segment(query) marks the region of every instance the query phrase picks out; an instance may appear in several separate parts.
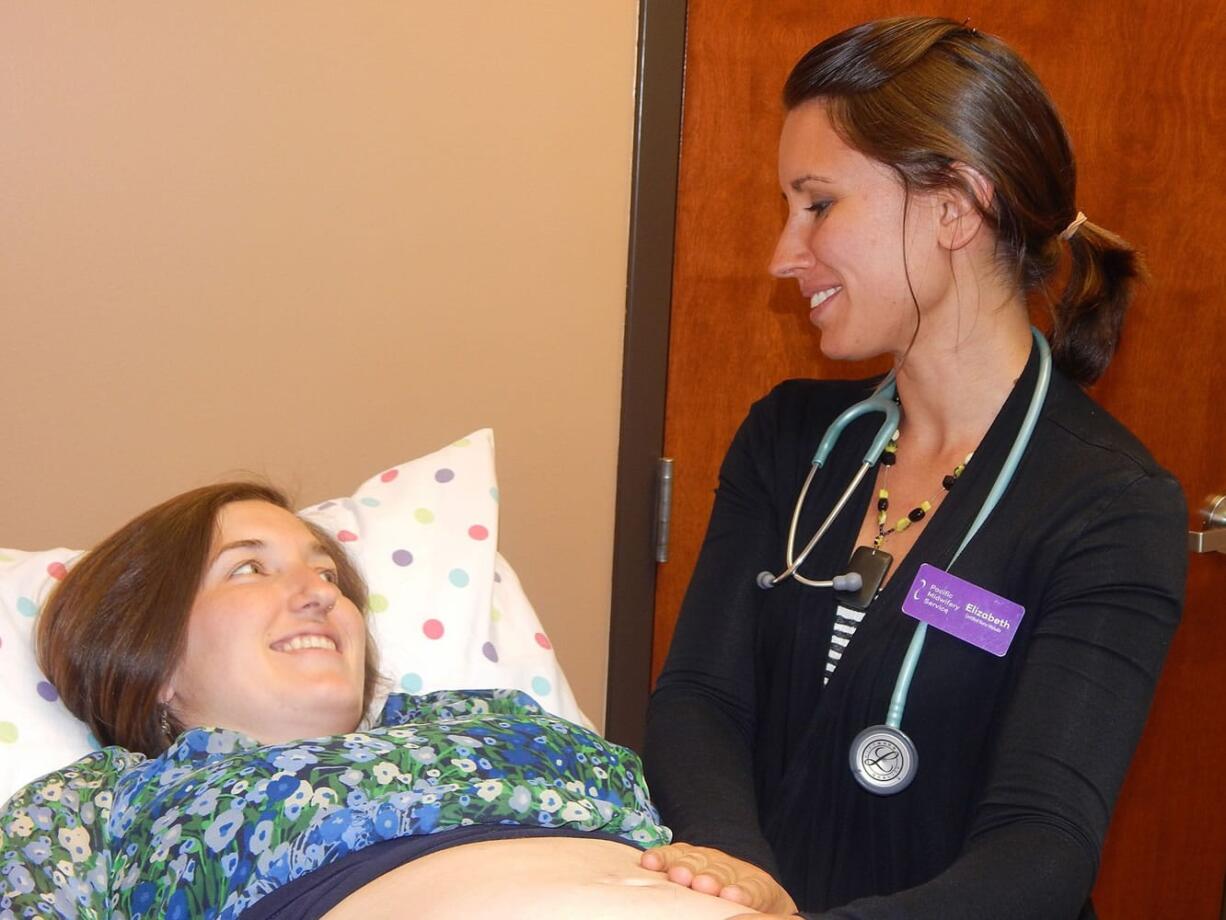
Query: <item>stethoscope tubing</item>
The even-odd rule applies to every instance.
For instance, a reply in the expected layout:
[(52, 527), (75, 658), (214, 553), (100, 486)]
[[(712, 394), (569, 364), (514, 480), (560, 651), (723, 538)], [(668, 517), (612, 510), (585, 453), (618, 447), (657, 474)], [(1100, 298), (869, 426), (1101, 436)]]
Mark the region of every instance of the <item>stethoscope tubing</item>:
[(809, 579), (799, 574), (798, 570), (846, 504), (867, 473), (872, 467), (872, 463), (863, 463), (821, 526), (793, 562), (790, 558), (799, 519), (805, 497), (813, 478), (819, 468), (815, 463), (811, 466), (793, 513), (790, 525), (787, 545), (788, 549), (788, 567), (776, 577), (774, 581), (780, 581), (790, 577), (803, 584), (815, 587), (825, 586), (827, 583)]
[[(776, 576), (765, 570), (758, 575), (757, 586), (766, 590), (790, 577), (807, 586), (843, 590), (840, 581), (855, 577), (854, 591), (860, 589), (860, 573), (854, 572), (821, 582), (802, 577), (798, 570), (839, 515), (870, 469), (874, 468), (899, 423), (900, 411), (897, 402), (893, 371), (869, 397), (847, 408), (831, 423), (823, 435), (793, 509), (785, 547), (786, 569)], [(885, 723), (864, 728), (853, 740), (849, 754), (854, 777), (866, 790), (881, 795), (895, 794), (909, 787), (914, 778), (918, 756), (914, 744), (901, 727), (911, 684), (921, 657), (927, 633), (927, 623), (916, 623), (890, 698)], [(795, 538), (804, 504), (817, 470), (822, 467), (848, 424), (868, 412), (883, 412), (884, 420), (850, 483), (799, 555), (794, 558)], [(1037, 379), (1027, 410), (1010, 449), (988, 493), (974, 519), (946, 567), (949, 571), (996, 507), (1009, 486), (1028, 447), (1046, 399), (1051, 377), (1051, 355), (1047, 341), (1036, 328), (1030, 327), (1039, 358)], [(876, 745), (884, 746), (901, 758), (896, 769), (884, 775), (875, 770), (881, 759), (869, 762), (863, 758)]]
[[(830, 582), (809, 579), (799, 574), (798, 570), (838, 516), (868, 472), (875, 466), (898, 426), (900, 418), (900, 410), (894, 398), (896, 392), (895, 371), (891, 370), (869, 397), (848, 407), (828, 427), (815, 453), (793, 510), (786, 543), (785, 569), (777, 575), (771, 576), (764, 586), (769, 587), (790, 577), (803, 584), (813, 587), (830, 587)], [(794, 556), (795, 537), (799, 521), (810, 486), (817, 471), (822, 468), (847, 425), (860, 416), (872, 412), (881, 412), (884, 418), (865, 455), (858, 471), (817, 530), (798, 556)]]
[[(1027, 410), (1011, 448), (983, 504), (946, 568), (950, 569), (990, 515), (1009, 486), (1027, 448), (1041, 412), (1050, 385), (1051, 369), (1050, 348), (1044, 336), (1032, 327), (1032, 335), (1039, 353), (1038, 377)], [(918, 622), (899, 671), (889, 705), (885, 724), (891, 728), (900, 730), (911, 683), (921, 655), (927, 632), (927, 623)]]
[[(899, 423), (899, 408), (894, 399), (896, 389), (892, 370), (870, 397), (844, 410), (828, 427), (819, 444), (793, 510), (786, 543), (786, 568), (777, 575), (761, 574), (759, 585), (768, 588), (790, 577), (803, 584), (814, 587), (830, 587), (831, 582), (813, 580), (800, 575), (798, 570), (841, 512), (869, 470), (873, 468)], [(869, 412), (883, 412), (884, 419), (854, 477), (800, 554), (794, 557), (795, 537), (805, 500), (817, 470), (823, 466), (847, 425), (856, 418)], [(1031, 439), (1049, 389), (1052, 365), (1049, 344), (1036, 328), (1030, 327), (1039, 358), (1038, 375), (1028, 408), (1009, 452), (986, 498), (947, 566), (951, 568), (991, 514), (1010, 484)], [(888, 707), (885, 725), (896, 730), (900, 729), (910, 688), (926, 639), (927, 623), (917, 623), (900, 668)]]

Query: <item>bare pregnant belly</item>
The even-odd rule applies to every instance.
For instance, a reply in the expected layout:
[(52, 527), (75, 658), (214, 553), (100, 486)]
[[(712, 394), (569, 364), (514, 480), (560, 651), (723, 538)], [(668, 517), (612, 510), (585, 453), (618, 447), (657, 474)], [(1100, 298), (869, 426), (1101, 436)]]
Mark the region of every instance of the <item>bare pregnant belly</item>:
[(661, 874), (640, 868), (638, 849), (610, 841), (569, 837), (544, 837), (484, 841), (448, 848), (411, 861), (363, 886), (326, 914), (325, 920), (378, 920), (382, 918), (414, 918), (418, 920), (438, 920), (460, 918), (501, 918), (508, 920), (574, 920), (581, 917), (596, 920), (725, 920), (754, 913), (741, 906), (670, 883)]

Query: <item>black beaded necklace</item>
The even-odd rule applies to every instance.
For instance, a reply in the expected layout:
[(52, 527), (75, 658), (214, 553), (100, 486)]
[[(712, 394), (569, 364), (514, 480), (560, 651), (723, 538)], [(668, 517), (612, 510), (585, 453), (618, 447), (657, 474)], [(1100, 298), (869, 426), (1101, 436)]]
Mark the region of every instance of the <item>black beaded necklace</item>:
[(878, 534), (873, 541), (873, 547), (876, 551), (881, 549), (885, 541), (891, 534), (903, 532), (912, 525), (925, 519), (935, 503), (951, 490), (963, 472), (974, 453), (968, 454), (963, 462), (956, 466), (952, 473), (943, 477), (940, 490), (911, 510), (905, 516), (896, 520), (892, 526), (887, 527), (890, 494), (887, 487), (889, 469), (896, 463), (899, 431), (895, 430), (880, 459), (882, 466), (882, 486), (878, 492), (877, 515)]

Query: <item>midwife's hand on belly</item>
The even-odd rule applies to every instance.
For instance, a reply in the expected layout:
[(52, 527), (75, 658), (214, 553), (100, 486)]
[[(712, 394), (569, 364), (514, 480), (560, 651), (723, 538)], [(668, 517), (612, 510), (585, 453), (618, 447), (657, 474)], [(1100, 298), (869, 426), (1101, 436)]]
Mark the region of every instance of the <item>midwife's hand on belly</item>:
[(793, 900), (772, 876), (756, 866), (712, 848), (677, 843), (644, 851), (639, 863), (646, 869), (664, 872), (670, 880), (680, 885), (767, 913), (789, 916), (795, 913), (796, 906)]

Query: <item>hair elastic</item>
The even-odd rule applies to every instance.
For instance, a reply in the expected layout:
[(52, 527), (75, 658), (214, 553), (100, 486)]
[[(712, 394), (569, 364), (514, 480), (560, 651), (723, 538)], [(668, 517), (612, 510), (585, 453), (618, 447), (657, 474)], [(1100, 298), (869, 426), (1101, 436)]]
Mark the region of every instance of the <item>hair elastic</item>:
[(1059, 235), (1059, 238), (1066, 241), (1071, 239), (1077, 232), (1080, 226), (1088, 220), (1084, 212), (1078, 211), (1077, 215)]

